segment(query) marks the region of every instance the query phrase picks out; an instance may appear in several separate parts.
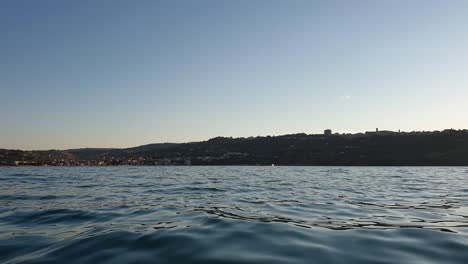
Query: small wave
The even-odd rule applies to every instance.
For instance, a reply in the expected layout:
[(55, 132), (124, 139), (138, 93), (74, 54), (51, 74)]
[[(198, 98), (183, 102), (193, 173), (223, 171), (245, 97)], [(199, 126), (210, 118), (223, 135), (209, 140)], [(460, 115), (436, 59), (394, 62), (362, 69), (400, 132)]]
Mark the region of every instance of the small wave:
[(176, 192), (198, 192), (202, 193), (221, 192), (225, 192), (226, 190), (214, 187), (193, 187), (189, 186), (191, 187), (183, 187), (171, 189), (171, 191)]
[[(270, 222), (277, 222), (291, 224), (299, 227), (308, 228), (317, 227), (335, 230), (364, 229), (392, 229), (415, 228), (420, 228), (457, 233), (455, 229), (468, 227), (468, 222), (458, 221), (429, 221), (422, 219), (412, 219), (410, 220), (393, 216), (381, 216), (377, 218), (377, 216), (362, 219), (344, 218), (338, 218), (324, 217), (324, 219), (309, 220), (297, 219), (284, 216), (243, 214), (235, 213), (236, 210), (226, 210), (230, 208), (206, 207), (199, 207), (193, 210), (199, 210), (211, 215), (215, 215), (219, 217), (248, 221), (269, 223)], [(393, 217), (394, 222), (384, 222), (386, 218), (392, 219)]]
[(0, 195), (0, 200), (10, 200), (14, 201), (19, 200), (52, 200), (62, 198), (68, 198), (72, 196), (65, 196), (45, 195)]
[(80, 185), (74, 186), (77, 188), (91, 188), (99, 186), (97, 185), (85, 184), (87, 185)]
[(115, 214), (108, 213), (106, 214), (98, 214), (81, 210), (57, 209), (54, 209), (37, 212), (16, 212), (5, 217), (1, 219), (12, 224), (44, 224), (63, 223), (81, 222), (90, 221), (95, 222), (106, 221), (118, 215)]
[(25, 173), (11, 173), (13, 174), (9, 174), (8, 176), (17, 177), (22, 177), (33, 176), (33, 174)]

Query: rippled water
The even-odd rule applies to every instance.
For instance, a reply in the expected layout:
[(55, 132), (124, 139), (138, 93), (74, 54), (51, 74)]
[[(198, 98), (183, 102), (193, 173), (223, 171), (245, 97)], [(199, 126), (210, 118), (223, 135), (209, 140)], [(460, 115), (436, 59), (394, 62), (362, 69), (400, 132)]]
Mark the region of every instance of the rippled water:
[(328, 167), (83, 167), (69, 168), (27, 167), (0, 168), (0, 263), (468, 263), (468, 168)]

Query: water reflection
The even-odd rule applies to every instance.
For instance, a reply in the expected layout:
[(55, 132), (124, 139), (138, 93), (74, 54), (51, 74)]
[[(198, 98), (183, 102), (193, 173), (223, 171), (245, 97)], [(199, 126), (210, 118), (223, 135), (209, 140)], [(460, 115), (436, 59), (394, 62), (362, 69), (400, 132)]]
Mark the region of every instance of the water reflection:
[[(359, 263), (395, 263), (406, 257), (426, 263), (440, 261), (458, 263), (464, 257), (468, 258), (466, 251), (468, 223), (467, 168), (396, 168), (256, 167), (147, 167), (71, 168), (0, 168), (0, 261), (7, 263), (37, 263), (62, 262), (72, 257), (74, 262), (145, 262), (156, 259), (163, 263), (176, 260), (195, 263), (262, 263), (266, 261), (281, 263), (310, 263), (309, 252), (315, 252), (317, 259), (341, 263), (344, 256)], [(365, 245), (360, 255), (349, 255), (349, 251)], [(342, 240), (357, 241), (355, 245), (343, 245)], [(381, 234), (392, 239), (380, 241)], [(260, 253), (252, 253), (249, 248), (256, 248)], [(370, 252), (383, 251), (387, 247), (380, 256)], [(187, 248), (183, 250), (179, 244), (184, 244)]]

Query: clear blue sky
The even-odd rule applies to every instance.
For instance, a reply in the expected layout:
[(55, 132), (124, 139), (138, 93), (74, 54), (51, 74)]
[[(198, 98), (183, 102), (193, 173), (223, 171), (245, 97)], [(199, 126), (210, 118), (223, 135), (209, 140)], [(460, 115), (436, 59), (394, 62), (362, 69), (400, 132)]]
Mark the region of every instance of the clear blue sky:
[(468, 1), (415, 0), (347, 1), (274, 0), (124, 1), (112, 0), (92, 1), (6, 0), (0, 2), (0, 148), (38, 149), (88, 147), (125, 147), (157, 142), (179, 142), (203, 140), (217, 136), (242, 136), (275, 135), (300, 132), (321, 133), (326, 127), (342, 133), (380, 129), (412, 131), (468, 127)]

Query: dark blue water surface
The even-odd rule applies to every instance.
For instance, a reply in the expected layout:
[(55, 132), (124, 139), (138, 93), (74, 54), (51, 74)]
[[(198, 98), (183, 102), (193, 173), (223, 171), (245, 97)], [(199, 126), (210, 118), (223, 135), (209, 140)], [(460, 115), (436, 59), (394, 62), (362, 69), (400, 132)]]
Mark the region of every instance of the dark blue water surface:
[(468, 263), (468, 168), (330, 167), (84, 167), (62, 168), (40, 167), (2, 167), (0, 171), (0, 263)]

